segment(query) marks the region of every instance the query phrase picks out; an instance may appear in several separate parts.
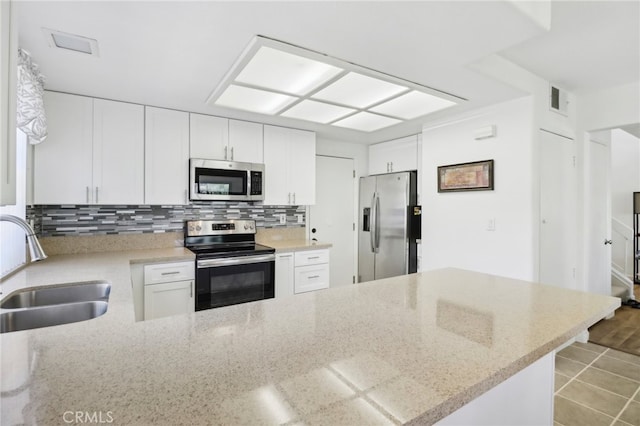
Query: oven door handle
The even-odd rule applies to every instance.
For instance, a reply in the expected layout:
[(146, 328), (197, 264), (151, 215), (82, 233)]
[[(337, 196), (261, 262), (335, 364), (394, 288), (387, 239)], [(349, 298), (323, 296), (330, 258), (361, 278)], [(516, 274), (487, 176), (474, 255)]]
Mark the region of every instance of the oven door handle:
[(201, 260), (197, 260), (197, 268), (220, 267), (238, 265), (258, 263), (266, 262), (275, 261), (275, 254), (266, 254), (268, 255), (245, 256), (241, 256), (228, 258), (206, 259)]

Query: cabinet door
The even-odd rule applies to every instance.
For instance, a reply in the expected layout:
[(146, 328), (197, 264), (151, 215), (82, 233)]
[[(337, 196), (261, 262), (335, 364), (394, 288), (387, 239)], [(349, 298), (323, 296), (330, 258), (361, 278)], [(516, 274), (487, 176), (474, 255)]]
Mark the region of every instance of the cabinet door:
[(194, 279), (187, 281), (182, 281), (151, 285), (146, 285), (144, 289), (144, 319), (147, 320), (174, 315), (190, 313), (195, 311), (194, 298)]
[(290, 160), (288, 165), (290, 170), (288, 178), (289, 188), (293, 195), (290, 204), (295, 205), (311, 205), (315, 203), (316, 152), (316, 141), (314, 132), (287, 129), (291, 133), (289, 149), (289, 156)]
[(94, 99), (93, 116), (93, 204), (144, 204), (144, 106), (98, 99)]
[(294, 292), (297, 294), (305, 292), (328, 288), (329, 288), (329, 264), (320, 264), (318, 265), (312, 265), (299, 267), (295, 267), (295, 281)]
[(294, 253), (285, 253), (283, 254), (277, 254), (275, 262), (275, 298), (290, 296), (294, 294)]
[(48, 124), (48, 138), (43, 142), (35, 146), (34, 153), (34, 204), (87, 204), (92, 202), (92, 150), (93, 120), (93, 98), (45, 91), (44, 100)]
[(290, 205), (291, 191), (288, 184), (289, 154), (289, 134), (285, 128), (266, 125), (264, 127), (264, 154), (265, 174), (264, 178), (265, 184), (265, 194), (264, 205)]
[(16, 205), (16, 127), (15, 123), (16, 111), (16, 96), (18, 37), (15, 12), (12, 8), (17, 8), (15, 2), (1, 0), (0, 5), (0, 205)]
[(195, 158), (227, 160), (227, 148), (229, 137), (229, 120), (225, 118), (198, 114), (190, 114), (190, 157)]
[(145, 107), (145, 204), (165, 205), (188, 204), (187, 188), (188, 184), (189, 134), (189, 115), (185, 112), (149, 107)]
[(417, 135), (413, 135), (407, 137), (369, 146), (369, 174), (377, 174), (413, 170), (417, 170), (418, 162), (418, 150)]
[(257, 163), (263, 163), (264, 159), (263, 152), (263, 124), (234, 120), (229, 120), (229, 160), (233, 161)]

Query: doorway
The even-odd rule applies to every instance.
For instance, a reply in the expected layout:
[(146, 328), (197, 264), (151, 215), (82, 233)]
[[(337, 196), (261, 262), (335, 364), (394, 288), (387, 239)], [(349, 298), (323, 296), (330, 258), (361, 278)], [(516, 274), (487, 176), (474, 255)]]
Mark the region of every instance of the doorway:
[(316, 160), (316, 203), (309, 208), (308, 228), (310, 233), (308, 238), (333, 244), (330, 250), (330, 287), (343, 286), (354, 282), (355, 272), (355, 215), (355, 202), (356, 196), (354, 162), (353, 158), (334, 157), (317, 155)]

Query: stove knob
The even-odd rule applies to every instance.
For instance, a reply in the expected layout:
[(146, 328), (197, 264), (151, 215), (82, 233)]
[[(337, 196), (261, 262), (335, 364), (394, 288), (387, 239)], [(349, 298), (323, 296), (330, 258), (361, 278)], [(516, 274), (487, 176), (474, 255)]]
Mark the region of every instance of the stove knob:
[(202, 227), (201, 229), (201, 226), (197, 225), (199, 226), (196, 226), (196, 230), (199, 231), (201, 231)]
[(249, 225), (247, 224), (244, 225), (244, 230), (248, 230), (249, 229)]
[(252, 231), (254, 228), (254, 224), (250, 224), (249, 226)]

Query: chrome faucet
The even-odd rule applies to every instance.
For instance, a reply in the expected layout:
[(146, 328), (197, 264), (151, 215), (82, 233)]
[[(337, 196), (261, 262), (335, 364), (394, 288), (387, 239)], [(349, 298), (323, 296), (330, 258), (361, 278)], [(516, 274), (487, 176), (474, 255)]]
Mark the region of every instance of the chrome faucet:
[(41, 246), (31, 226), (24, 220), (16, 216), (7, 214), (0, 214), (0, 221), (5, 221), (13, 223), (21, 227), (25, 231), (30, 253), (31, 262), (42, 260), (48, 258)]

